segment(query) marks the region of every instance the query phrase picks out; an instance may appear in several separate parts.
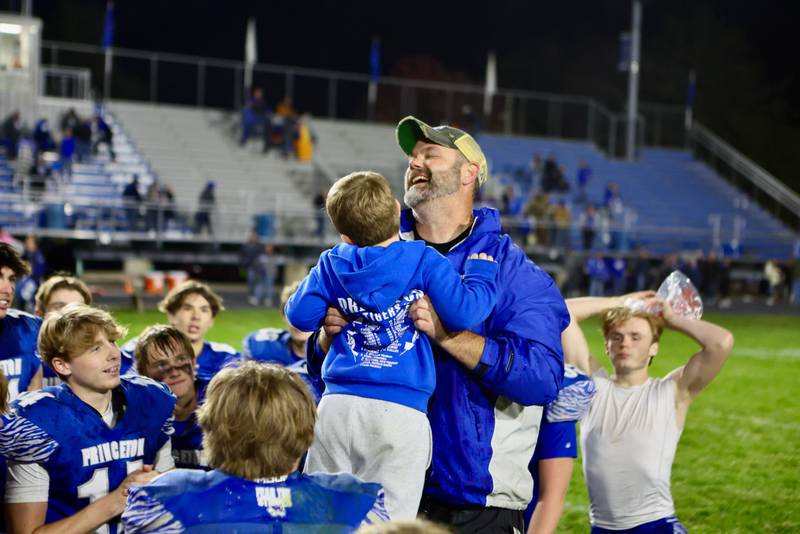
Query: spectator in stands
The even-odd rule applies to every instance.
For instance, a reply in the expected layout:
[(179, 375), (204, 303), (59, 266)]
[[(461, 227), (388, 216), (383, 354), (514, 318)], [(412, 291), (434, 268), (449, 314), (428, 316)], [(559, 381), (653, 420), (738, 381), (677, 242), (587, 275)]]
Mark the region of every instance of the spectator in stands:
[(194, 228), (194, 233), (200, 235), (205, 228), (209, 235), (213, 236), (212, 213), (216, 207), (215, 192), (215, 182), (209, 180), (199, 196), (198, 205), (198, 209), (195, 215)]
[(139, 190), (139, 179), (138, 174), (134, 174), (132, 180), (126, 186), (123, 191), (122, 196), (124, 207), (127, 217), (128, 231), (137, 231), (140, 218), (140, 211), (143, 198)]
[(547, 193), (537, 192), (526, 208), (525, 215), (535, 218), (536, 236), (537, 245), (545, 246), (549, 246), (551, 241), (552, 219), (552, 207)]
[(122, 520), (125, 532), (133, 534), (141, 532), (231, 531), (312, 532), (350, 532), (359, 526), (388, 519), (380, 485), (364, 482), (346, 473), (302, 475), (296, 468), (314, 439), (315, 405), (303, 382), (293, 373), (278, 366), (247, 362), (240, 366), (223, 370), (209, 384), (205, 401), (198, 411), (198, 420), (203, 432), (206, 457), (213, 470), (208, 472), (177, 469), (148, 484), (131, 488)]
[(116, 160), (116, 156), (113, 145), (113, 132), (110, 126), (105, 121), (101, 115), (97, 114), (95, 117), (96, 139), (92, 147), (92, 153), (97, 156), (99, 145), (106, 145), (108, 151), (112, 162)]
[(22, 253), (24, 247), (22, 243), (14, 237), (11, 233), (6, 230), (0, 224), (0, 243), (4, 243), (8, 245), (13, 249), (18, 252)]
[(208, 381), (196, 378), (196, 358), (189, 339), (175, 327), (164, 325), (154, 325), (145, 329), (138, 338), (134, 352), (136, 367), (141, 375), (166, 384), (176, 397), (174, 413), (174, 431), (171, 437), (171, 452), (177, 468), (197, 469), (207, 466), (202, 444), (202, 431), (197, 421), (197, 410), (204, 400)]
[(282, 154), (284, 158), (288, 158), (293, 153), (294, 137), (296, 132), (297, 118), (297, 114), (291, 97), (287, 96), (277, 105), (272, 120), (272, 136), (279, 136), (282, 148)]
[(624, 256), (617, 254), (616, 255), (608, 259), (608, 270), (610, 274), (611, 288), (612, 293), (618, 295), (625, 292), (627, 280), (627, 262)]
[(509, 216), (513, 214), (514, 209), (516, 201), (516, 193), (512, 185), (507, 185), (503, 190), (501, 197), (500, 208), (500, 214), (504, 216)]
[(298, 161), (309, 162), (313, 160), (314, 146), (316, 143), (316, 136), (311, 126), (311, 117), (310, 113), (303, 113), (300, 117), (297, 123), (296, 132), (295, 151)]
[(621, 205), (622, 203), (619, 185), (617, 182), (609, 181), (604, 191), (603, 200), (603, 206), (610, 211), (613, 210), (613, 205), (617, 203)]
[(36, 237), (32, 235), (28, 235), (25, 240), (24, 247), (23, 260), (28, 263), (31, 269), (30, 273), (18, 281), (17, 286), (17, 296), (19, 300), (19, 307), (27, 312), (32, 313), (35, 308), (35, 297), (37, 290), (43, 279), (47, 269), (47, 265), (45, 257), (38, 244)]
[(265, 253), (265, 245), (261, 242), (256, 229), (252, 229), (249, 234), (239, 253), (239, 261), (240, 267), (246, 271), (249, 295), (247, 300), (251, 305), (256, 306), (261, 305), (265, 300), (265, 293), (266, 289), (264, 279), (265, 275), (263, 266), (259, 259)]
[(266, 152), (269, 148), (269, 137), (267, 124), (269, 121), (267, 117), (268, 111), (264, 99), (263, 90), (259, 87), (254, 87), (250, 97), (247, 101), (242, 111), (242, 128), (240, 140), (240, 145), (245, 145), (248, 139), (255, 134), (261, 132), (264, 137), (264, 144), (263, 151)]
[(63, 184), (71, 180), (72, 174), (72, 165), (76, 150), (76, 141), (73, 135), (73, 130), (70, 128), (65, 129), (59, 148), (59, 159), (61, 170), (61, 180)]
[(581, 234), (583, 249), (585, 251), (589, 251), (592, 249), (596, 233), (597, 223), (597, 215), (593, 204), (587, 204), (577, 223), (581, 230)]
[(772, 306), (780, 300), (785, 281), (783, 272), (778, 262), (774, 259), (770, 259), (765, 263), (763, 271), (767, 284), (768, 297), (766, 302), (767, 306)]
[(5, 118), (0, 127), (0, 141), (5, 148), (7, 156), (9, 160), (16, 160), (17, 152), (21, 129), (21, 116), (19, 111), (14, 111)]
[(541, 157), (538, 153), (534, 153), (530, 165), (531, 180), (530, 189), (533, 192), (538, 192), (541, 190), (544, 167)]
[(557, 192), (564, 192), (569, 190), (569, 185), (564, 177), (563, 167), (558, 164), (555, 154), (551, 152), (545, 162), (543, 171), (542, 186), (542, 191), (546, 193)]
[(92, 130), (91, 123), (87, 120), (80, 119), (77, 125), (73, 130), (73, 134), (75, 138), (75, 157), (78, 162), (83, 162), (88, 160), (92, 149)]
[(584, 159), (580, 164), (576, 178), (577, 193), (576, 191), (575, 202), (578, 204), (585, 204), (588, 200), (587, 192), (588, 184), (591, 178), (592, 170)]
[(153, 177), (152, 183), (148, 186), (144, 200), (145, 202), (146, 214), (145, 221), (146, 231), (151, 235), (164, 230), (163, 213), (163, 202), (164, 198), (161, 192), (161, 188), (157, 177)]
[(169, 228), (171, 220), (177, 222), (182, 228), (186, 222), (183, 217), (178, 215), (176, 211), (175, 195), (170, 186), (165, 183), (161, 183), (159, 188), (160, 196), (160, 204), (163, 209), (163, 222), (164, 228)]
[(51, 151), (55, 150), (56, 146), (50, 130), (49, 124), (47, 118), (41, 118), (36, 123), (34, 128), (33, 137), (37, 147), (37, 152)]
[(61, 132), (65, 132), (68, 128), (73, 130), (79, 125), (80, 119), (75, 109), (74, 108), (70, 108), (62, 115), (60, 123), (60, 128)]
[(589, 296), (604, 296), (606, 283), (610, 280), (610, 272), (601, 252), (596, 252), (587, 259), (585, 270), (589, 280)]
[(563, 198), (556, 203), (552, 210), (554, 245), (564, 250), (569, 250), (571, 247), (571, 241), (570, 237), (572, 218), (571, 210)]
[(629, 289), (636, 291), (643, 291), (650, 287), (653, 287), (652, 266), (649, 253), (647, 249), (643, 247), (638, 247), (636, 257), (632, 260), (629, 271), (631, 280), (629, 284)]

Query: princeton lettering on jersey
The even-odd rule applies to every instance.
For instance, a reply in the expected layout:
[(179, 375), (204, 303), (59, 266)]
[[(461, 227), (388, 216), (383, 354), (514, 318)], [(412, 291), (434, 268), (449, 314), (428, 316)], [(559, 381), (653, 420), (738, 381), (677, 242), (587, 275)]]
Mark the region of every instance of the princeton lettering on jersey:
[(117, 460), (138, 457), (143, 457), (145, 454), (145, 437), (133, 439), (108, 442), (85, 448), (81, 450), (83, 462), (83, 467), (92, 466)]
[(0, 368), (7, 378), (11, 376), (17, 377), (22, 374), (22, 358), (9, 358), (0, 360)]
[(424, 292), (415, 288), (409, 294), (400, 298), (389, 308), (381, 312), (370, 312), (366, 310), (350, 297), (336, 299), (342, 312), (348, 315), (358, 315), (372, 322), (379, 322), (388, 320), (393, 318), (411, 303), (419, 299), (424, 296)]
[(286, 508), (292, 507), (292, 503), (291, 490), (286, 487), (256, 487), (255, 490), (257, 502), (259, 506), (266, 508), (268, 513), (273, 517), (285, 517), (286, 513)]

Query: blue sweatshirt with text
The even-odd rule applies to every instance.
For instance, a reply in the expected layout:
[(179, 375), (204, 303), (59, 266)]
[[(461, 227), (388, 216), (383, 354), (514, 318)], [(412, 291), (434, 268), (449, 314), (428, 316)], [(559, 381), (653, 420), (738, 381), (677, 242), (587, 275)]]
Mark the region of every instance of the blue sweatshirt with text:
[(413, 302), (427, 294), (445, 327), (454, 331), (468, 330), (488, 318), (495, 304), (497, 263), (484, 260), (467, 260), (463, 278), (440, 253), (421, 242), (397, 241), (386, 247), (359, 247), (342, 243), (322, 254), (318, 262), (287, 303), (285, 311), (288, 321), (299, 330), (313, 331), (320, 327), (329, 307), (334, 307), (351, 319), (340, 335), (336, 336), (323, 364), (322, 376), (326, 386), (325, 394), (345, 394), (394, 402), (427, 413), (427, 404), (436, 382), (433, 354), (428, 338), (416, 330), (408, 312)]

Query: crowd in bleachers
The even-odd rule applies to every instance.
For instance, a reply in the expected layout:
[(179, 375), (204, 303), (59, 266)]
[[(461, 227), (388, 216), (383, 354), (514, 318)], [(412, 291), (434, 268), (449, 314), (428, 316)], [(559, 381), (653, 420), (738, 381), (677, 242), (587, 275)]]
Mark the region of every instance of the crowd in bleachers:
[(277, 103), (274, 110), (267, 105), (263, 89), (259, 87), (254, 87), (241, 111), (241, 118), (239, 143), (243, 146), (253, 137), (262, 139), (262, 152), (266, 154), (276, 149), (283, 158), (294, 158), (300, 161), (309, 161), (313, 160), (314, 146), (317, 140), (311, 125), (311, 118), (309, 113), (298, 113), (293, 104), (292, 98), (287, 96)]

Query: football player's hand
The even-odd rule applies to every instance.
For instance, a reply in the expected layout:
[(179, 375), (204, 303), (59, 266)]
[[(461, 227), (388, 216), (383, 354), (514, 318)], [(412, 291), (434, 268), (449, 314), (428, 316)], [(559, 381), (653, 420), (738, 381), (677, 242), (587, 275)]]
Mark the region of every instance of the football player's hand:
[(129, 489), (132, 484), (146, 484), (161, 474), (154, 470), (152, 465), (144, 465), (143, 467), (129, 474), (115, 490), (107, 496), (111, 500), (114, 507), (120, 514), (124, 509)]
[(323, 321), (322, 330), (318, 339), (318, 343), (322, 351), (326, 353), (330, 348), (334, 337), (340, 333), (345, 326), (349, 323), (349, 319), (342, 314), (337, 308), (329, 307)]
[(623, 306), (626, 301), (631, 300), (636, 300), (647, 301), (652, 298), (656, 297), (656, 292), (652, 290), (641, 291), (633, 292), (619, 296), (619, 306)]
[(429, 298), (426, 296), (415, 301), (411, 306), (409, 310), (409, 316), (414, 322), (415, 327), (421, 332), (427, 335), (430, 339), (440, 343), (450, 335), (444, 327)]

